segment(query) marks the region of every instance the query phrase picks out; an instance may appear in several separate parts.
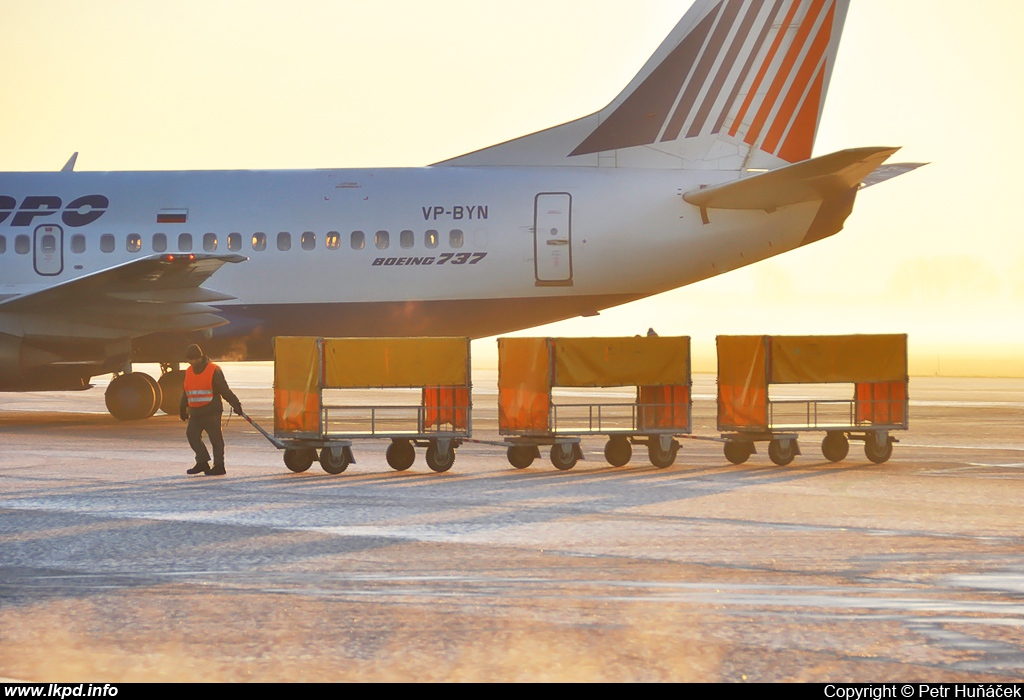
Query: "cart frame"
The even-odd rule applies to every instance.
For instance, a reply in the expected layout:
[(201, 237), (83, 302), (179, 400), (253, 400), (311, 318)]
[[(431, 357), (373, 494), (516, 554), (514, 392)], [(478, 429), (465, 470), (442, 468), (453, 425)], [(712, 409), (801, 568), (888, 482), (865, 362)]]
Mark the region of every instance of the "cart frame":
[[(689, 338), (575, 338), (499, 338), (499, 433), (505, 437), (509, 462), (516, 468), (524, 469), (540, 456), (540, 446), (551, 446), (550, 460), (557, 469), (568, 470), (584, 458), (580, 442), (584, 436), (607, 435), (605, 457), (612, 466), (623, 466), (629, 462), (634, 444), (647, 446), (651, 463), (662, 469), (674, 463), (679, 446), (676, 436), (687, 435), (692, 431), (692, 407)], [(608, 387), (635, 386), (638, 398), (632, 402), (589, 402), (555, 403), (552, 390), (557, 387)], [(534, 373), (523, 385), (516, 386), (516, 377), (508, 378), (509, 355), (514, 352), (530, 352), (530, 345), (537, 361)], [(656, 383), (649, 380), (659, 375), (644, 363), (645, 349), (651, 350), (658, 345), (659, 359), (669, 358), (676, 361), (672, 367), (662, 368), (661, 375), (674, 377), (672, 382)], [(525, 423), (509, 418), (510, 406), (531, 395), (539, 400), (540, 406)], [(566, 356), (580, 352), (586, 359), (585, 377), (569, 371)], [(631, 357), (638, 361), (636, 367), (625, 367), (622, 361)], [(669, 396), (670, 401), (651, 400), (650, 395)], [(594, 352), (596, 344), (605, 346), (604, 356)]]
[[(725, 442), (725, 457), (734, 464), (743, 464), (756, 450), (756, 442), (769, 442), (769, 457), (776, 465), (785, 466), (801, 453), (798, 440), (801, 433), (825, 431), (822, 453), (832, 463), (846, 459), (850, 441), (863, 441), (867, 458), (880, 465), (891, 457), (893, 444), (899, 441), (889, 433), (909, 428), (909, 386), (906, 335), (877, 335), (871, 336), (718, 336), (718, 427)], [(783, 384), (849, 383), (854, 385), (853, 399), (770, 399), (770, 386)]]
[[(356, 439), (388, 439), (392, 442), (387, 451), (388, 464), (398, 471), (408, 469), (415, 460), (415, 447), (426, 448), (426, 463), (435, 472), (446, 472), (454, 463), (455, 451), (472, 433), (472, 390), (469, 338), (297, 338), (275, 337), (275, 444), (284, 450), (284, 462), (292, 472), (305, 472), (317, 459), (328, 473), (339, 474), (355, 461), (352, 446)], [(383, 351), (385, 355), (382, 366), (373, 368), (380, 381), (346, 383), (334, 375), (351, 376), (353, 372), (340, 371), (331, 364), (337, 361), (329, 350), (345, 349), (345, 344)], [(331, 389), (420, 389), (421, 404), (333, 404), (324, 402), (324, 391)], [(456, 374), (462, 377), (457, 383), (434, 383), (423, 381), (425, 377), (410, 353), (420, 351), (419, 358), (434, 356), (446, 350), (451, 356), (444, 358), (449, 379)], [(279, 370), (279, 347), (296, 343), (306, 354), (309, 366), (304, 379), (299, 365), (298, 387), (295, 382), (296, 376), (281, 377)], [(339, 414), (348, 414), (349, 418), (338, 418)], [(457, 347), (460, 351), (456, 357), (452, 353)]]

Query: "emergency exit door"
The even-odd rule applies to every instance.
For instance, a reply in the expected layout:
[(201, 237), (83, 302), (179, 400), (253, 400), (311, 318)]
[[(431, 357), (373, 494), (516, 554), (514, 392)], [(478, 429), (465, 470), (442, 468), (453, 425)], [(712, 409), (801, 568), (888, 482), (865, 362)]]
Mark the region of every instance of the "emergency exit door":
[(535, 239), (535, 273), (537, 286), (571, 286), (573, 274), (572, 265), (571, 195), (567, 193), (539, 193), (535, 199), (534, 235)]
[(61, 227), (52, 225), (42, 225), (35, 228), (33, 246), (34, 266), (37, 273), (46, 276), (52, 276), (59, 275), (63, 270), (63, 232)]

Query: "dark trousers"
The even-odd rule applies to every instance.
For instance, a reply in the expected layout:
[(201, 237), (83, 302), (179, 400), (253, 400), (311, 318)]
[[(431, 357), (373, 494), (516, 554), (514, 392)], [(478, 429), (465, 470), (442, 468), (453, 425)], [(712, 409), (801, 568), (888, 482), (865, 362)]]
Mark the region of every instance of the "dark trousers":
[(206, 415), (190, 415), (186, 431), (186, 436), (190, 445), (195, 452), (197, 464), (209, 464), (210, 455), (202, 439), (202, 433), (205, 431), (209, 437), (213, 449), (214, 467), (224, 467), (224, 451), (225, 445), (221, 428), (221, 413), (214, 413)]

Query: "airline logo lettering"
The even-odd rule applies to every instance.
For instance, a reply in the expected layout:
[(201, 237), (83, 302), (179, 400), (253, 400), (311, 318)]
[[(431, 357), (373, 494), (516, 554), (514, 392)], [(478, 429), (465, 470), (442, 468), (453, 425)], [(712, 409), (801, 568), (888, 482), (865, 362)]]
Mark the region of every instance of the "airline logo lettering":
[(61, 211), (63, 201), (60, 197), (52, 195), (32, 195), (24, 197), (19, 208), (16, 198), (0, 194), (0, 224), (14, 214), (10, 227), (30, 227), (37, 217), (47, 217), (61, 212), (61, 220), (69, 227), (82, 227), (95, 221), (103, 215), (109, 206), (109, 199), (99, 193), (80, 197), (72, 201)]
[(810, 158), (830, 65), (838, 44), (837, 7), (841, 2), (843, 19), (847, 0), (720, 0), (645, 79), (569, 156), (668, 142), (707, 135), (725, 135), (792, 163)]

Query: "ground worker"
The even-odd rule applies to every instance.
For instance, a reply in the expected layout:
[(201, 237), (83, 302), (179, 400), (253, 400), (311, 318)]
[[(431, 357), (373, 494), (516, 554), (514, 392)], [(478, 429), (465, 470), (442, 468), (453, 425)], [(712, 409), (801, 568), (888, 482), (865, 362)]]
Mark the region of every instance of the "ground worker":
[[(229, 403), (237, 414), (242, 415), (241, 402), (228, 386), (221, 369), (209, 360), (198, 345), (192, 344), (185, 350), (185, 357), (191, 366), (185, 371), (184, 390), (180, 404), (180, 416), (182, 421), (188, 421), (186, 436), (196, 456), (195, 466), (187, 470), (187, 474), (226, 475), (224, 459), (224, 441), (221, 429), (221, 418), (223, 411), (221, 397)], [(209, 465), (210, 455), (201, 437), (205, 430), (212, 444), (214, 461), (212, 470)]]

